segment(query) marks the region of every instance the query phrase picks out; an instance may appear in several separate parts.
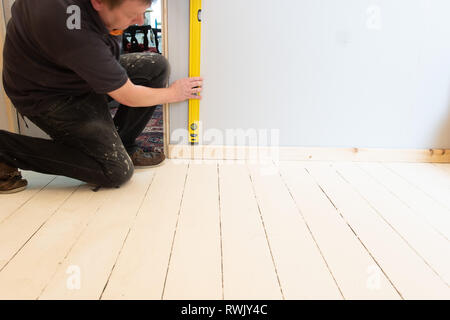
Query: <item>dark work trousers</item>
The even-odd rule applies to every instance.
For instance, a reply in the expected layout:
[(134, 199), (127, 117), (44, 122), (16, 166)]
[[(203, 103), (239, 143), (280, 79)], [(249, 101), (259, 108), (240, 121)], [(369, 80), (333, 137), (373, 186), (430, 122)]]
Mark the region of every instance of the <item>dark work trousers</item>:
[[(48, 174), (65, 176), (83, 181), (101, 187), (118, 187), (129, 180), (133, 174), (134, 168), (130, 156), (137, 148), (135, 140), (142, 132), (151, 118), (156, 106), (131, 108), (121, 104), (113, 120), (109, 110), (108, 102), (113, 100), (104, 94), (89, 93), (81, 96), (68, 96), (50, 104), (46, 111), (36, 116), (24, 115), (50, 136), (52, 140), (31, 137), (0, 130), (0, 161), (17, 168)], [(166, 59), (158, 53), (127, 53), (120, 57), (120, 62), (127, 72), (130, 79), (134, 84), (155, 88), (162, 88), (166, 86), (170, 72), (170, 66)]]

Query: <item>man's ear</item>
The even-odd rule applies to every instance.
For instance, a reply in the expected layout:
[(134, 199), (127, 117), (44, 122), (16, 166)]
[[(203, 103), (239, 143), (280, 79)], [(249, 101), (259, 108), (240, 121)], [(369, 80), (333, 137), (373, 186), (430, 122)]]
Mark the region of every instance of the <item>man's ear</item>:
[(91, 3), (95, 10), (98, 11), (102, 11), (104, 9), (105, 5), (105, 3), (101, 0), (91, 0)]

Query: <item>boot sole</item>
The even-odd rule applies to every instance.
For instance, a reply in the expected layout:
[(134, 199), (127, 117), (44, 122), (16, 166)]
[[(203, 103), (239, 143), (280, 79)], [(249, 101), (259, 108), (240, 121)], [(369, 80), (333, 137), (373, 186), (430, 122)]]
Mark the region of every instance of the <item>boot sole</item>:
[(154, 165), (144, 166), (136, 166), (135, 164), (135, 168), (138, 169), (144, 169), (153, 168), (161, 166), (166, 162), (167, 158), (166, 157), (163, 161), (158, 164)]
[(26, 189), (27, 187), (28, 186), (25, 186), (21, 187), (9, 190), (0, 191), (0, 194), (11, 194), (20, 192)]

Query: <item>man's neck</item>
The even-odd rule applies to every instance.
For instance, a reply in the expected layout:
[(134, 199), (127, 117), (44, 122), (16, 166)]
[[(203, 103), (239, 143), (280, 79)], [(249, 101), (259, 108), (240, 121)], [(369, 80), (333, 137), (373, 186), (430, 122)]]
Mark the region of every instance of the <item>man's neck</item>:
[(103, 15), (103, 13), (97, 11), (98, 15), (99, 15), (100, 19), (106, 28), (109, 32), (113, 31), (113, 28), (108, 25), (108, 23), (106, 19)]

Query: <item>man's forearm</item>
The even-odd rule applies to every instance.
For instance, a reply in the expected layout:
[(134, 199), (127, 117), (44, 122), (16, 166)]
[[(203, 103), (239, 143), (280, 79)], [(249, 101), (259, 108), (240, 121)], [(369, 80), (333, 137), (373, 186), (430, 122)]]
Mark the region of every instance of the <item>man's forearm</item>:
[(169, 88), (150, 88), (145, 86), (135, 85), (133, 89), (133, 93), (127, 97), (127, 106), (134, 107), (146, 107), (164, 104), (173, 102), (173, 91)]
[(200, 93), (202, 90), (203, 79), (199, 77), (192, 77), (190, 78), (180, 79), (171, 84), (170, 88), (152, 88), (144, 86), (135, 85), (128, 79), (126, 83), (120, 88), (108, 93), (113, 99), (122, 104), (131, 107), (146, 107), (164, 104), (167, 103), (172, 103), (184, 101), (188, 99), (201, 99)]

